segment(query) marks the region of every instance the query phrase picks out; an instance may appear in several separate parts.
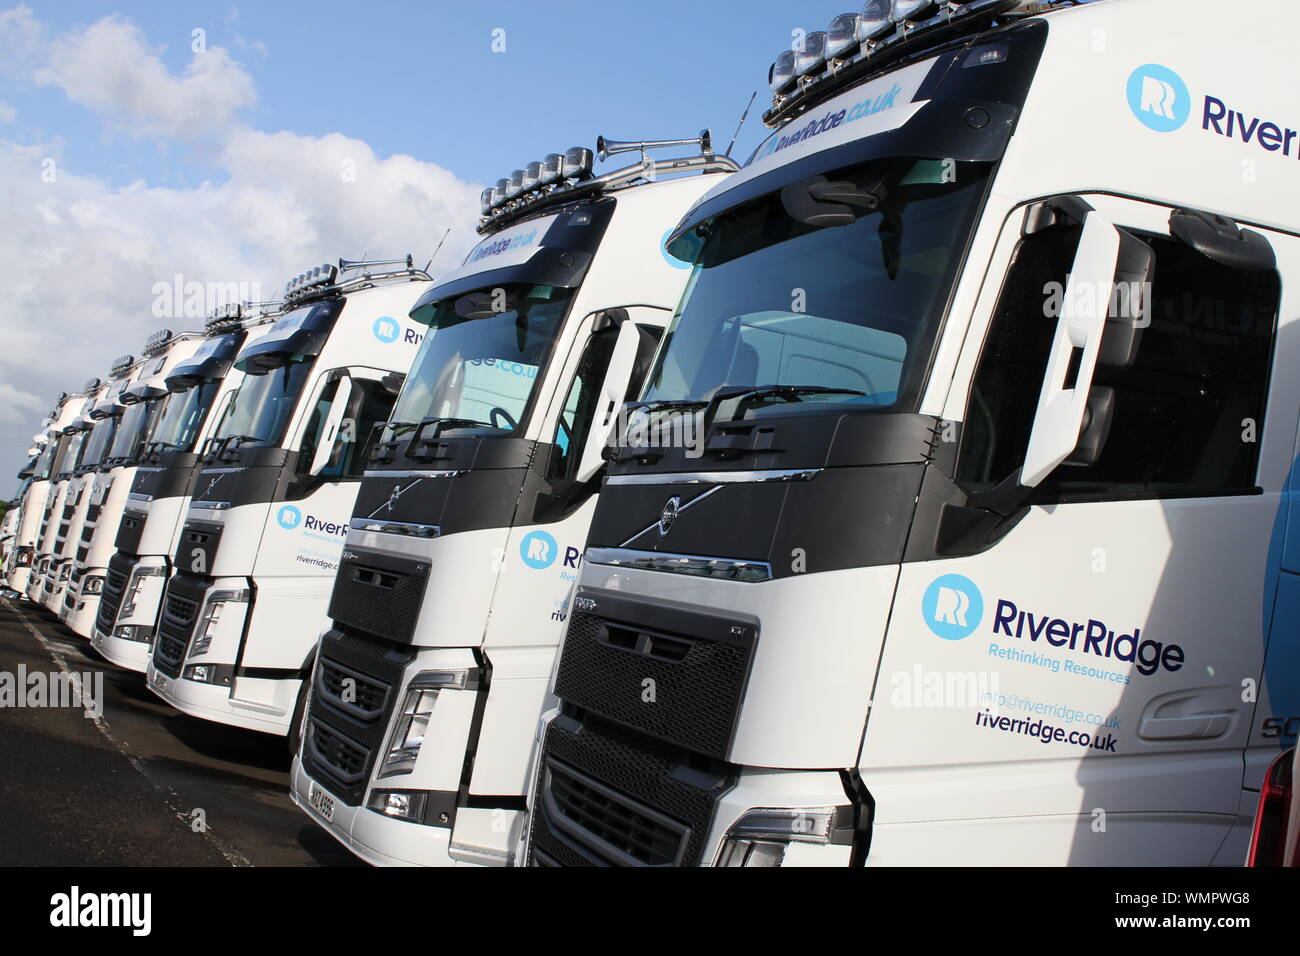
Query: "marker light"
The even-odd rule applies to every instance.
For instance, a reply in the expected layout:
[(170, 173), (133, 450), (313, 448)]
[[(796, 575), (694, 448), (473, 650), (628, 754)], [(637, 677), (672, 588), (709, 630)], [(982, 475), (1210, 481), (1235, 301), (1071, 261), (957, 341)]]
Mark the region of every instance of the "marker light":
[(831, 22), (826, 32), (825, 55), (828, 59), (839, 59), (852, 54), (859, 45), (857, 32), (861, 18), (859, 14), (847, 13), (835, 17)]
[(778, 94), (786, 92), (793, 86), (795, 79), (794, 67), (796, 53), (790, 49), (780, 54), (769, 69), (769, 85), (773, 92)]
[(892, 7), (890, 0), (865, 0), (859, 20), (857, 37), (860, 42), (877, 39), (893, 30)]
[(564, 155), (556, 153), (547, 155), (541, 164), (539, 180), (541, 184), (546, 185), (562, 181), (564, 174), (563, 169)]
[(539, 162), (531, 162), (525, 167), (523, 181), (523, 190), (528, 191), (534, 189), (540, 184), (541, 170), (542, 164)]
[(802, 50), (795, 52), (795, 73), (801, 77), (820, 71), (825, 66), (825, 51), (827, 35), (825, 31), (814, 31), (805, 36)]
[(934, 0), (892, 0), (891, 19), (896, 22), (918, 19), (933, 12), (935, 5)]
[(512, 199), (518, 196), (523, 190), (524, 171), (521, 169), (516, 169), (511, 174), (507, 191), (507, 196)]
[(562, 172), (564, 178), (574, 178), (585, 179), (591, 175), (594, 156), (590, 149), (583, 147), (572, 147), (563, 155)]

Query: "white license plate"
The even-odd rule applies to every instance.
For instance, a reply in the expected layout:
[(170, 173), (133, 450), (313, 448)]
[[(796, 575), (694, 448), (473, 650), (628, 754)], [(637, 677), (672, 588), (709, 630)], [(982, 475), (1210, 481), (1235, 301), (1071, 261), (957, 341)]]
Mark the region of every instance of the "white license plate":
[(335, 798), (317, 786), (316, 782), (311, 782), (309, 786), (309, 803), (322, 817), (331, 822), (335, 809)]
[(168, 680), (166, 676), (159, 672), (155, 671), (151, 681), (153, 687), (160, 692), (164, 692), (167, 690)]

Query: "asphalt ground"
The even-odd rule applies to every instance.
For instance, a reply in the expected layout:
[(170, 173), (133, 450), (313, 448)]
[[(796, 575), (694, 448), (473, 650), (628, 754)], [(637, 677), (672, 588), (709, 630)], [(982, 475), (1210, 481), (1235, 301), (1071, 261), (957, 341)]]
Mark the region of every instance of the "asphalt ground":
[(359, 866), (363, 864), (294, 806), (288, 792), (289, 756), (284, 739), (196, 719), (177, 712), (147, 690), (143, 676), (108, 663), (53, 615), (26, 600), (0, 599), (0, 676), (41, 673), (103, 674), (102, 714), (93, 718), (80, 706), (23, 707), (0, 696), (0, 866)]

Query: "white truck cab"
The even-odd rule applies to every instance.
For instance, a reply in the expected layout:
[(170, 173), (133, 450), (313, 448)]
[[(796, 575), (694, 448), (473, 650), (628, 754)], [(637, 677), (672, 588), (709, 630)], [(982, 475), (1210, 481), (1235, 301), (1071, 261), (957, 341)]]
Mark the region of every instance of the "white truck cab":
[(326, 607), (367, 455), (377, 436), (376, 426), (385, 422), (423, 333), (405, 317), (430, 280), (429, 275), (406, 259), (319, 266), (290, 281), (282, 312), (242, 346), (233, 364), (244, 376), (208, 441), (174, 556), (147, 670), (148, 686), (163, 700), (191, 716), (278, 735), (288, 735), (300, 706), (317, 639), (327, 622)]
[(1293, 499), (1300, 405), (1296, 326), (1300, 308), (1300, 94), (1278, 72), (1294, 55), (1300, 10), (1280, 0), (1250, 6), (1262, 29), (1223, 31), (1223, 5), (1209, 0), (1105, 0), (1085, 5), (874, 0), (773, 64), (769, 138), (675, 227), (668, 249), (692, 263), (692, 277), (641, 400), (652, 414), (698, 413), (705, 432), (701, 458), (626, 440), (600, 494), (553, 688), (562, 703), (545, 723), (524, 857), (532, 865), (1241, 864), (1262, 769), (1300, 724), (1296, 626), (1265, 628), (1290, 598), (1275, 569)]
[[(340, 842), (371, 864), (506, 865), (521, 832), (531, 747), (552, 669), (618, 408), (637, 389), (688, 276), (683, 264), (665, 253), (662, 239), (686, 210), (737, 166), (714, 153), (707, 132), (697, 139), (618, 144), (598, 141), (600, 156), (639, 149), (639, 163), (594, 177), (591, 150), (578, 147), (530, 165), (484, 192), (480, 242), (461, 265), (423, 294), (410, 315), (426, 333), (419, 355), (366, 469), (329, 605), (331, 628), (321, 636), (310, 700), (291, 777), (293, 800)], [(699, 154), (664, 160), (648, 158), (647, 149), (698, 146)]]
[(122, 397), (142, 369), (142, 363), (129, 353), (115, 360), (110, 370), (110, 377), (94, 404), (85, 411), (90, 427), (81, 450), (79, 465), (67, 485), (62, 513), (63, 519), (58, 526), (50, 568), (47, 573), (43, 601), (46, 609), (60, 615), (67, 595), (73, 590), (73, 577), (78, 549), (82, 546), (82, 530), (88, 518), (97, 515), (94, 490), (97, 476), (110, 472), (114, 467), (110, 458), (127, 406)]
[(63, 392), (55, 407), (41, 424), (41, 431), (32, 437), (34, 443), (29, 452), (32, 458), (19, 476), (23, 483), (12, 513), (12, 536), (9, 540), (4, 569), (5, 587), (20, 597), (25, 597), (36, 552), (36, 545), (50, 485), (51, 469), (64, 437), (61, 431), (53, 429), (65, 406), (69, 404), (71, 396)]
[(164, 385), (170, 369), (193, 354), (202, 338), (196, 333), (173, 334), (164, 328), (151, 334), (146, 342), (135, 378), (120, 393), (119, 403), (125, 407), (100, 469), (92, 475), (68, 584), (59, 614), (66, 626), (81, 637), (92, 638), (110, 559), (116, 551), (115, 543), (127, 499), (139, 466), (144, 446), (158, 422), (168, 393)]
[(164, 588), (173, 569), (172, 561), (195, 482), (202, 467), (201, 452), (244, 375), (233, 367), (234, 358), (249, 338), (262, 335), (271, 326), (254, 306), (231, 305), (213, 314), (195, 351), (163, 368), (162, 381), (167, 393), (153, 428), (144, 443), (114, 542), (116, 551), (109, 560), (92, 638), (93, 647), (109, 661), (136, 672), (145, 672), (160, 613)]

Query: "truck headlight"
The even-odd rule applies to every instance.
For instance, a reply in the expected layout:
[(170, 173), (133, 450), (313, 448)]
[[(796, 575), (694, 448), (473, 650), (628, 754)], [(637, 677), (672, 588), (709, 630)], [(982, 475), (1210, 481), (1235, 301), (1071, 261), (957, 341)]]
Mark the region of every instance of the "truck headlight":
[(120, 639), (144, 643), (150, 642), (152, 639), (153, 628), (147, 626), (135, 625), (119, 625), (114, 632), (114, 636)]
[(186, 659), (205, 654), (212, 642), (224, 608), (229, 603), (245, 603), (250, 593), (246, 590), (221, 589), (210, 592), (207, 596), (199, 622), (194, 632), (196, 636), (192, 642)]
[(373, 792), (367, 802), (367, 808), (394, 818), (418, 822), (422, 822), (428, 794), (420, 791), (388, 791), (380, 790)]
[(147, 579), (153, 576), (164, 576), (166, 572), (165, 566), (150, 566), (136, 567), (132, 572), (120, 612), (119, 617), (128, 617), (135, 612), (140, 593)]
[(853, 839), (853, 814), (851, 806), (808, 808), (761, 808), (748, 811), (730, 827), (719, 851), (715, 866), (723, 867), (781, 867), (788, 845), (797, 842), (820, 844), (851, 844)]
[(450, 670), (428, 670), (419, 672), (409, 683), (400, 711), (394, 722), (385, 758), (379, 773), (381, 777), (408, 773), (412, 771), (439, 693), (443, 690), (460, 690), (473, 689), (477, 682), (477, 670), (462, 668)]

